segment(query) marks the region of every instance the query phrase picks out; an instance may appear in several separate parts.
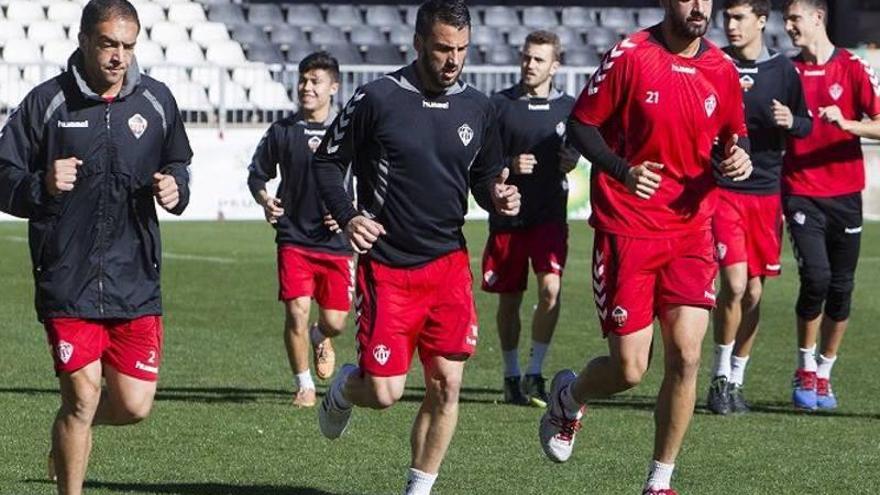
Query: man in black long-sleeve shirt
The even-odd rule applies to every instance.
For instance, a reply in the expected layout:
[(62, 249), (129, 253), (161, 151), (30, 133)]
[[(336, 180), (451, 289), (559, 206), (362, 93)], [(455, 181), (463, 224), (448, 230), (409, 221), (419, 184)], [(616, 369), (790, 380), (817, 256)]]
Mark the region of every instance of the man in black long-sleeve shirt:
[[(504, 399), (506, 403), (547, 405), (542, 366), (559, 316), (561, 279), (566, 260), (568, 231), (566, 216), (568, 189), (566, 173), (573, 169), (580, 155), (564, 145), (565, 123), (574, 105), (574, 99), (553, 87), (553, 77), (559, 66), (560, 41), (554, 33), (538, 30), (527, 36), (522, 51), (521, 82), (492, 96), (492, 101), (497, 113), (505, 161), (511, 169), (510, 183), (516, 185), (523, 197), (521, 211), (515, 218), (490, 213), (489, 225), (490, 233), (483, 256), (482, 290), (498, 294), (497, 326), (504, 365)], [(538, 286), (538, 303), (534, 312), (531, 329), (532, 346), (526, 375), (521, 378), (518, 350), (521, 323), (519, 314), (524, 292), (527, 288), (528, 268), (530, 258)]]
[[(312, 157), (336, 114), (332, 110), (332, 97), (338, 90), (338, 61), (325, 52), (316, 52), (304, 58), (299, 65), (299, 81), (297, 87), (300, 111), (272, 124), (258, 145), (249, 168), (248, 185), (256, 201), (263, 207), (267, 221), (276, 228), (279, 286), (279, 298), (285, 305), (284, 339), (290, 366), (296, 380), (297, 391), (292, 403), (298, 407), (310, 407), (316, 404), (316, 391), (307, 357), (311, 346), (314, 358), (316, 375), (321, 379), (328, 379), (334, 371), (335, 355), (330, 338), (342, 333), (350, 306), (353, 287), (353, 263), (351, 247), (343, 236), (324, 225), (330, 220), (320, 199), (311, 166)], [(275, 177), (280, 167), (281, 182), (275, 198), (266, 191), (266, 182)], [(319, 306), (318, 321), (309, 328), (310, 305), (313, 297)]]
[(742, 413), (748, 410), (742, 391), (745, 370), (758, 325), (760, 301), (765, 278), (781, 274), (782, 214), (780, 191), (780, 177), (787, 137), (801, 138), (809, 134), (812, 127), (799, 77), (791, 61), (782, 54), (771, 51), (763, 43), (763, 29), (770, 14), (770, 0), (726, 0), (724, 4), (725, 29), (730, 43), (724, 50), (736, 64), (743, 92), (754, 172), (746, 181), (735, 182), (718, 174), (719, 204), (713, 219), (713, 228), (721, 269), (721, 288), (714, 317), (715, 356), (712, 381), (707, 398), (708, 409), (718, 414)]
[[(319, 408), (319, 425), (326, 438), (338, 438), (347, 427), (353, 405), (381, 409), (389, 407), (402, 397), (413, 352), (418, 348), (425, 374), (426, 394), (412, 430), (412, 455), (406, 494), (429, 494), (457, 423), (459, 393), (465, 361), (475, 350), (478, 330), (471, 286), (472, 281), (462, 228), (469, 188), (481, 207), (514, 216), (519, 210), (519, 194), (515, 186), (507, 185), (493, 109), (487, 97), (458, 81), (469, 43), (470, 15), (462, 0), (429, 0), (419, 8), (414, 42), (418, 61), (359, 89), (329, 130), (313, 161), (322, 199), (361, 256), (357, 272), (357, 294), (359, 366), (343, 365)], [(344, 172), (350, 164), (357, 179), (357, 210), (353, 207), (344, 187)]]

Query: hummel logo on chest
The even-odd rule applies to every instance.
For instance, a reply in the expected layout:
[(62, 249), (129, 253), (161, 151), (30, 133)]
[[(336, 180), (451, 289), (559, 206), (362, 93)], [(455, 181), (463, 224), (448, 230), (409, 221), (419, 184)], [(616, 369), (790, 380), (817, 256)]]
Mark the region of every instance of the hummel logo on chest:
[(422, 104), (423, 108), (434, 109), (438, 109), (445, 110), (449, 109), (449, 102), (432, 102), (423, 100)]
[(304, 134), (308, 136), (316, 136), (323, 137), (326, 133), (326, 129), (304, 129)]
[(88, 119), (84, 121), (57, 121), (57, 128), (88, 128), (89, 124)]
[(528, 110), (531, 111), (549, 111), (550, 109), (550, 105), (549, 103), (541, 104), (535, 104), (529, 103), (528, 106)]
[(672, 64), (672, 71), (675, 72), (687, 74), (692, 75), (696, 74), (696, 69), (692, 67), (683, 66), (675, 64)]

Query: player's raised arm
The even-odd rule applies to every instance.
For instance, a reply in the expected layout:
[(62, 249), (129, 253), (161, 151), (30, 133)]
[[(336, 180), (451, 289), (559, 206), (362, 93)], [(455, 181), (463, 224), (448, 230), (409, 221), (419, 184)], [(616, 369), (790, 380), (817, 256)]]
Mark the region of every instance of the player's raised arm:
[(33, 145), (39, 141), (38, 135), (42, 133), (42, 122), (37, 122), (39, 113), (34, 97), (27, 97), (18, 109), (10, 115), (5, 125), (0, 131), (0, 211), (19, 217), (26, 218), (32, 217), (48, 198), (48, 192), (44, 185), (46, 170), (35, 169), (32, 165), (36, 151)]

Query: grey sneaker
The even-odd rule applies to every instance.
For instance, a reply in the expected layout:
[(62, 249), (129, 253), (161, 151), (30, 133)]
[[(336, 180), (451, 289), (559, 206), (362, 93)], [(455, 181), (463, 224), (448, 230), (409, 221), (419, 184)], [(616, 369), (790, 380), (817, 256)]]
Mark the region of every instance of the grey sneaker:
[(518, 376), (512, 376), (510, 377), (505, 377), (503, 385), (504, 393), (504, 402), (508, 404), (519, 405), (528, 405), (530, 400), (523, 394), (521, 386), (521, 378)]
[(318, 410), (319, 427), (322, 434), (329, 439), (335, 439), (341, 436), (346, 429), (350, 421), (352, 411), (351, 407), (343, 409), (338, 406), (333, 399), (333, 391), (344, 385), (349, 375), (357, 370), (357, 366), (350, 364), (344, 364), (330, 386), (325, 394)]
[(744, 397), (742, 385), (730, 384), (729, 389), (730, 412), (737, 414), (741, 414), (751, 412), (748, 404)]
[(548, 398), (545, 388), (545, 378), (539, 374), (528, 374), (523, 377), (522, 390), (523, 394), (529, 401), (533, 405), (543, 408), (547, 406)]
[(726, 415), (731, 412), (731, 408), (729, 388), (730, 386), (726, 377), (722, 376), (716, 376), (712, 381), (708, 392), (707, 401), (707, 406), (710, 411), (719, 415)]

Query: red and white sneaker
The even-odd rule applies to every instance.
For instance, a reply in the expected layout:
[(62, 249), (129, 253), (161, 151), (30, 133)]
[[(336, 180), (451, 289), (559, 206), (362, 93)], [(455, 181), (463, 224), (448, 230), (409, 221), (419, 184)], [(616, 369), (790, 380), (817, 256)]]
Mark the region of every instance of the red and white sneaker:
[(565, 413), (565, 409), (561, 400), (561, 392), (577, 378), (572, 370), (562, 370), (555, 375), (552, 381), (548, 407), (540, 420), (539, 431), (540, 442), (545, 455), (553, 461), (560, 463), (567, 461), (570, 457), (572, 452), (576, 434), (581, 428), (581, 418), (585, 407), (581, 407), (574, 418), (570, 418)]
[(642, 495), (678, 495), (676, 491), (670, 488), (666, 489), (646, 488), (642, 493)]
[(816, 395), (817, 399), (816, 404), (817, 409), (828, 410), (836, 409), (838, 405), (837, 399), (832, 389), (830, 380), (826, 378), (817, 378)]

